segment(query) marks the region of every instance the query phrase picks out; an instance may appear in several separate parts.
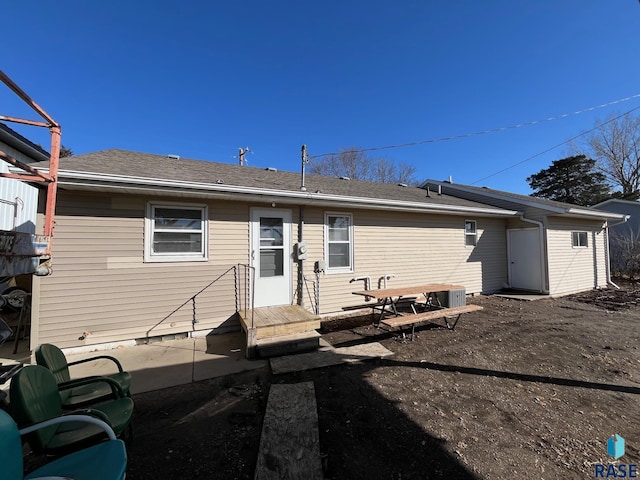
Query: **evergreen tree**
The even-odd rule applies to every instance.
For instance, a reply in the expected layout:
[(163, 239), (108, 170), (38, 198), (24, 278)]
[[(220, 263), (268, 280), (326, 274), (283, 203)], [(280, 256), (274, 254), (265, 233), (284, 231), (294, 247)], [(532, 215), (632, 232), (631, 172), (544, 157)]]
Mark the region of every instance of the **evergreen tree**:
[(578, 155), (554, 161), (550, 167), (528, 177), (527, 181), (534, 192), (530, 195), (557, 201), (585, 206), (593, 205), (610, 197), (610, 187), (602, 173), (595, 171), (596, 162), (584, 155)]

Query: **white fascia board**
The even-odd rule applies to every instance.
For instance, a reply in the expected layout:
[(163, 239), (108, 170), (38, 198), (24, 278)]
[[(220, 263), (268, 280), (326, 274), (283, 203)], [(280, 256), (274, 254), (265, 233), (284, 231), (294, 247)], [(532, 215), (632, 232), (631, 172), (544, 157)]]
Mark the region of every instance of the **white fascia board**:
[(529, 201), (516, 198), (507, 195), (503, 195), (493, 192), (484, 192), (473, 189), (467, 188), (463, 185), (453, 184), (448, 182), (428, 180), (421, 185), (423, 187), (427, 184), (433, 184), (440, 185), (444, 187), (462, 191), (487, 197), (519, 204), (521, 205), (557, 213), (565, 213), (567, 210), (563, 208), (556, 207), (533, 201)]
[(576, 208), (571, 208), (567, 210), (567, 214), (597, 218), (605, 220), (608, 219), (621, 220), (628, 216), (628, 215), (604, 211), (598, 212)]
[(91, 188), (106, 189), (115, 191), (122, 190), (159, 193), (171, 193), (185, 196), (192, 195), (231, 198), (241, 197), (275, 202), (308, 205), (337, 205), (345, 207), (430, 213), (470, 214), (507, 217), (518, 216), (517, 211), (488, 207), (470, 207), (391, 200), (335, 195), (300, 191), (276, 190), (263, 188), (179, 181), (150, 178), (132, 177), (73, 171), (60, 171), (58, 177), (58, 185), (86, 189)]

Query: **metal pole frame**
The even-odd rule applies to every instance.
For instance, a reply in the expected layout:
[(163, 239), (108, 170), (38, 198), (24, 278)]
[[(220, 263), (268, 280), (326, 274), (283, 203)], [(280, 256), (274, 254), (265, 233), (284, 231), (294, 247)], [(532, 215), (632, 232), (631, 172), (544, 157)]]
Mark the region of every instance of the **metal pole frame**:
[(25, 174), (0, 174), (0, 176), (38, 183), (45, 183), (47, 191), (44, 226), (44, 236), (49, 237), (49, 241), (45, 251), (45, 255), (51, 255), (52, 247), (52, 239), (54, 231), (59, 159), (61, 143), (61, 126), (25, 92), (0, 69), (0, 80), (39, 115), (43, 118), (45, 122), (30, 120), (7, 116), (0, 116), (0, 120), (48, 128), (51, 135), (49, 170), (48, 174), (40, 171), (11, 157), (4, 152), (0, 152), (0, 159), (5, 161), (17, 167), (26, 172)]

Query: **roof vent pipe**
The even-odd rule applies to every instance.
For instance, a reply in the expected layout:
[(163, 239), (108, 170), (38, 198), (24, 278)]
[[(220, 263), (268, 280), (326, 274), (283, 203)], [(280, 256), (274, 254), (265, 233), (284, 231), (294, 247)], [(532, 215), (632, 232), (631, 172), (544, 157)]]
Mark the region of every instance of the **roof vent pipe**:
[(438, 195), (441, 195), (442, 193), (442, 187), (439, 183), (437, 190)]
[(307, 190), (305, 184), (305, 167), (308, 162), (309, 164), (309, 159), (307, 155), (307, 149), (306, 145), (302, 145), (301, 150), (301, 185), (300, 189), (301, 191), (305, 191)]

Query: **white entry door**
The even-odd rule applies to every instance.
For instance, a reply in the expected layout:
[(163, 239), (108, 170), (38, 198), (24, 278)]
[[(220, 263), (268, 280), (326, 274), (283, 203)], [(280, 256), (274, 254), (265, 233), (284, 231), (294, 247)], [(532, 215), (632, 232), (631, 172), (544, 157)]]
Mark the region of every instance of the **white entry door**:
[(282, 305), (290, 304), (292, 287), (291, 276), (291, 211), (274, 209), (251, 209), (251, 264), (255, 269), (255, 280), (254, 307)]
[(540, 243), (540, 233), (538, 228), (531, 229), (507, 229), (508, 241), (509, 278), (511, 288), (518, 289), (536, 291), (540, 292), (544, 290), (542, 282), (542, 251)]

